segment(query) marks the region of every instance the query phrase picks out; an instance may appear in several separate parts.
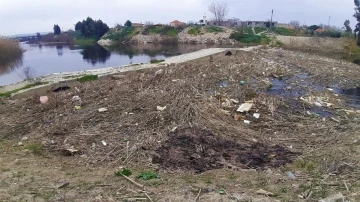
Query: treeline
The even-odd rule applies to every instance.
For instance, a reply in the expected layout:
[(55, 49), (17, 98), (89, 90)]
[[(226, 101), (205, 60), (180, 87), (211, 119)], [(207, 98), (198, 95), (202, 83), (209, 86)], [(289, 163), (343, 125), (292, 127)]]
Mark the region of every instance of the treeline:
[(102, 22), (101, 20), (93, 20), (93, 19), (89, 17), (85, 20), (84, 20), (81, 22), (76, 23), (75, 27), (75, 31), (79, 31), (83, 37), (88, 38), (96, 38), (97, 40), (101, 38), (103, 35), (109, 31), (109, 28), (107, 24)]

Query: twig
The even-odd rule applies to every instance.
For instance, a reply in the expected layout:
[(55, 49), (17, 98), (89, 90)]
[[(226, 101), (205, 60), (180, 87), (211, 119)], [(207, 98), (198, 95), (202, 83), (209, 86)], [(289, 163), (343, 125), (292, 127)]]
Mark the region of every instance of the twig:
[(114, 149), (111, 150), (101, 161), (107, 160), (105, 159), (108, 158), (115, 150), (118, 146), (117, 144), (114, 148)]
[(144, 192), (144, 193), (148, 199), (152, 202), (154, 202), (146, 192)]
[(344, 184), (347, 190), (348, 193), (349, 191), (349, 189), (345, 181), (344, 180)]
[(202, 190), (201, 187), (194, 201), (197, 202), (198, 199), (201, 193)]
[(130, 178), (122, 174), (120, 175), (122, 176), (127, 179), (127, 180), (131, 182), (137, 186), (143, 189), (144, 189), (144, 186), (136, 182)]

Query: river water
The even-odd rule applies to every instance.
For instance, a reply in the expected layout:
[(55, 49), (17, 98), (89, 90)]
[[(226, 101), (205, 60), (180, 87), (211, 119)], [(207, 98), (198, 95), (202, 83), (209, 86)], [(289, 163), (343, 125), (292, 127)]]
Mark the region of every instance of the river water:
[(86, 46), (82, 47), (78, 46), (71, 46), (63, 44), (34, 45), (22, 43), (22, 46), (25, 51), (23, 54), (22, 58), (7, 66), (0, 66), (0, 85), (7, 85), (21, 81), (22, 81), (29, 77), (38, 77), (53, 73), (62, 72), (67, 72), (85, 70), (125, 65), (139, 63), (147, 63), (154, 59), (163, 59), (167, 57), (173, 56), (196, 51), (201, 49), (215, 47), (225, 47), (223, 46), (219, 46), (202, 44), (192, 45), (182, 45), (174, 44), (170, 45), (152, 44), (130, 45), (119, 45), (105, 48), (99, 45)]

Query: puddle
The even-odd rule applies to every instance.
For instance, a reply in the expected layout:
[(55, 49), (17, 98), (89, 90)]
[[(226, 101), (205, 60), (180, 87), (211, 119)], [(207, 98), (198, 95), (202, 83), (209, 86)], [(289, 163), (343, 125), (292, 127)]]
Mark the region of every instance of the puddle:
[(236, 143), (235, 141), (216, 136), (210, 132), (196, 128), (180, 129), (174, 133), (170, 133), (169, 138), (156, 152), (158, 155), (153, 158), (153, 163), (157, 163), (166, 168), (177, 169), (179, 168), (192, 171), (199, 173), (214, 169), (220, 169), (231, 165), (246, 169), (250, 168), (259, 169), (270, 167), (278, 167), (292, 162), (298, 154), (291, 152), (287, 148), (278, 145), (272, 146), (260, 143), (255, 143), (250, 146), (243, 144)]
[(279, 95), (284, 97), (295, 98), (300, 97), (306, 94), (306, 92), (297, 85), (298, 86), (290, 86), (292, 85), (288, 84), (288, 80), (281, 79), (277, 78), (273, 78), (275, 79), (271, 80), (272, 85), (271, 88), (267, 89), (267, 93), (275, 95)]
[(356, 88), (345, 89), (337, 88), (333, 88), (335, 93), (346, 96), (346, 103), (353, 107), (358, 108), (360, 108), (360, 87), (356, 87)]

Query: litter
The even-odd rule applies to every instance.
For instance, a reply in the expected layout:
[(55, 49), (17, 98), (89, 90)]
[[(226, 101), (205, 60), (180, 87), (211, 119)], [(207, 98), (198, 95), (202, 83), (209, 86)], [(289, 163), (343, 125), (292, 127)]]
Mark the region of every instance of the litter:
[(103, 140), (100, 142), (105, 146), (107, 146), (107, 143)]
[(245, 85), (246, 83), (246, 81), (240, 81), (240, 85)]
[(226, 115), (229, 115), (230, 117), (231, 113), (231, 112), (227, 110), (221, 109), (219, 110)]
[(295, 180), (296, 179), (295, 175), (291, 172), (289, 172), (291, 171), (287, 172), (288, 177), (292, 180)]
[(162, 107), (161, 106), (157, 106), (157, 110), (160, 111), (164, 111), (167, 107), (166, 106)]
[(257, 191), (256, 190), (256, 194), (264, 195), (267, 196), (271, 196), (269, 197), (274, 196), (274, 194), (270, 192), (266, 191), (262, 189), (261, 189)]
[(109, 110), (106, 108), (99, 108), (98, 111), (101, 112), (105, 112)]
[(48, 102), (48, 96), (40, 96), (40, 101), (43, 105), (44, 104)]
[(73, 96), (72, 101), (80, 101), (82, 99), (78, 96)]
[(235, 104), (239, 104), (239, 101), (234, 99), (231, 99), (229, 100)]
[(244, 120), (245, 125), (246, 124), (250, 124), (250, 121), (248, 120)]
[(253, 116), (254, 118), (259, 119), (260, 118), (260, 114), (258, 113), (254, 113)]
[(240, 106), (237, 110), (238, 112), (242, 112), (241, 113), (250, 111), (251, 107), (252, 109), (253, 103), (244, 103), (241, 105)]

